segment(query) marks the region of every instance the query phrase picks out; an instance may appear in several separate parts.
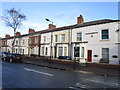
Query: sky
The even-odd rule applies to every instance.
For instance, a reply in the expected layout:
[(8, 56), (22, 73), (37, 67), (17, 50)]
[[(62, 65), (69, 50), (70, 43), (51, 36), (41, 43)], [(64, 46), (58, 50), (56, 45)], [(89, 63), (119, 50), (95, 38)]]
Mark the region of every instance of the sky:
[[(77, 18), (80, 14), (83, 15), (84, 20), (85, 22), (97, 20), (104, 19), (118, 19), (118, 2), (1, 2), (0, 5), (1, 7), (0, 11), (0, 15), (3, 15), (5, 12), (5, 10), (14, 8), (17, 10), (21, 9), (20, 10), (20, 12), (25, 14), (27, 19), (24, 21), (22, 26), (16, 30), (22, 33), (20, 34), (26, 34), (28, 33), (28, 29), (31, 28), (35, 29), (35, 31), (38, 31), (43, 30), (48, 28), (48, 24), (50, 24), (50, 22), (47, 22), (45, 19), (47, 18), (51, 20), (56, 27), (66, 26), (76, 24), (77, 20)], [(4, 22), (1, 19), (0, 22), (0, 37), (4, 37), (6, 33), (7, 34), (10, 34), (11, 36), (13, 35), (13, 31), (10, 27), (6, 27)]]

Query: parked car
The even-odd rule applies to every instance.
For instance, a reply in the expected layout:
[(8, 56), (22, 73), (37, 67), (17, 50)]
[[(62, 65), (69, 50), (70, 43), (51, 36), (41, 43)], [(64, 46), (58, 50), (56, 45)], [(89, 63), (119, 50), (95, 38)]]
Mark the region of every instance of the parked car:
[(5, 56), (7, 57), (4, 57), (4, 60), (12, 62), (22, 62), (22, 58), (20, 54), (16, 54), (10, 53)]
[(7, 57), (9, 53), (7, 52), (0, 52), (0, 56), (2, 56), (2, 60), (5, 60), (6, 56)]

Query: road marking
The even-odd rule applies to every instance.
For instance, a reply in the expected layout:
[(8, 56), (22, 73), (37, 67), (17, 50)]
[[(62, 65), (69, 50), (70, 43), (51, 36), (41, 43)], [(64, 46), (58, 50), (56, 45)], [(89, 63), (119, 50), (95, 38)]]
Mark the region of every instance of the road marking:
[(46, 75), (51, 76), (53, 76), (53, 74), (51, 74), (43, 72), (38, 71), (33, 69), (25, 68), (24, 67), (25, 70), (34, 72)]
[(93, 72), (81, 71), (76, 71), (78, 72), (86, 74), (93, 74)]
[(83, 81), (89, 81), (97, 83), (100, 83), (105, 85), (114, 86), (118, 87), (118, 83), (110, 82), (105, 82), (96, 80), (90, 79), (86, 79)]

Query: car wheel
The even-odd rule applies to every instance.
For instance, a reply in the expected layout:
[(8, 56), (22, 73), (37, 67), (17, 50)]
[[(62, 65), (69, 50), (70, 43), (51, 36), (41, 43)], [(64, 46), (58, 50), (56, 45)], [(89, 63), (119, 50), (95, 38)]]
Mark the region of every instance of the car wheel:
[(13, 62), (13, 59), (10, 59), (10, 62)]
[(7, 61), (5, 60), (7, 59), (3, 58), (4, 61)]

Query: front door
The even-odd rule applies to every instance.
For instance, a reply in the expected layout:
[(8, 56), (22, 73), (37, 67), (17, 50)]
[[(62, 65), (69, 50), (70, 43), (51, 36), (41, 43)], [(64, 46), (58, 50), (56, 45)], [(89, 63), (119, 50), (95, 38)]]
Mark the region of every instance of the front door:
[(92, 60), (92, 50), (88, 50), (87, 55), (87, 62), (91, 62)]

